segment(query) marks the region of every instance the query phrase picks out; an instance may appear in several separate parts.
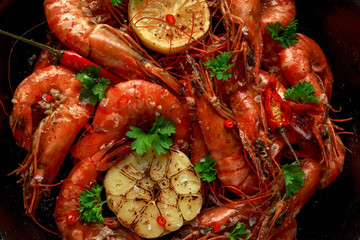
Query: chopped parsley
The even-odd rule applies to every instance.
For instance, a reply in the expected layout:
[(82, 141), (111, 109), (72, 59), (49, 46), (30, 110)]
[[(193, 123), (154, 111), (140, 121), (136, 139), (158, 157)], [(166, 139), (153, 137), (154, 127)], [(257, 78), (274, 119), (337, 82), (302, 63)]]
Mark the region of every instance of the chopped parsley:
[(299, 104), (303, 104), (305, 103), (312, 102), (319, 103), (320, 99), (314, 94), (315, 92), (314, 86), (309, 82), (303, 81), (299, 81), (298, 85), (292, 87), (288, 89), (286, 89), (284, 96), (287, 100), (288, 99), (292, 100)]
[(169, 149), (173, 144), (172, 139), (170, 138), (172, 134), (176, 132), (175, 123), (171, 122), (171, 118), (166, 119), (162, 116), (157, 116), (155, 121), (149, 133), (145, 133), (144, 131), (139, 128), (134, 126), (130, 126), (130, 130), (125, 135), (129, 137), (135, 139), (131, 145), (131, 149), (136, 151), (140, 155), (141, 155), (148, 151), (148, 147), (154, 146), (155, 151), (156, 155), (160, 155), (162, 153), (166, 153), (166, 149)]
[[(248, 240), (251, 236), (250, 232), (246, 227), (246, 225), (240, 222), (238, 222), (235, 228), (230, 234), (226, 235), (230, 240)], [(245, 238), (240, 237), (240, 235), (248, 235), (246, 236), (242, 236)]]
[(297, 26), (298, 20), (294, 19), (285, 27), (276, 21), (275, 25), (274, 23), (269, 23), (265, 26), (269, 31), (271, 36), (273, 39), (278, 41), (280, 46), (283, 48), (287, 48), (291, 46), (295, 46), (299, 40), (296, 34), (297, 30)]
[(299, 192), (301, 187), (304, 186), (305, 181), (304, 179), (305, 173), (301, 170), (299, 165), (295, 164), (286, 164), (282, 166), (281, 170), (283, 174), (284, 178), (285, 185), (286, 191), (286, 197), (289, 198), (293, 198), (294, 194), (298, 193)]
[(106, 98), (106, 92), (105, 90), (107, 86), (111, 81), (100, 76), (101, 67), (99, 66), (97, 67), (93, 65), (90, 65), (88, 69), (81, 69), (79, 74), (76, 75), (76, 78), (81, 81), (81, 85), (85, 87), (81, 89), (80, 93), (79, 100), (87, 99), (91, 105), (95, 106), (101, 99)]
[(87, 190), (87, 189), (82, 192), (79, 199), (80, 205), (79, 209), (81, 219), (86, 222), (94, 222), (101, 223), (105, 221), (102, 215), (102, 205), (107, 201), (101, 201), (101, 199), (100, 195), (103, 188), (104, 187), (100, 185), (96, 185), (91, 188), (91, 191)]
[(206, 155), (204, 159), (197, 163), (195, 165), (194, 169), (201, 174), (198, 176), (204, 181), (210, 182), (216, 179), (217, 170), (215, 169), (214, 168), (214, 167), (217, 162), (212, 159), (210, 155)]
[(214, 59), (208, 61), (204, 63), (205, 66), (211, 69), (210, 76), (212, 77), (216, 76), (217, 79), (220, 80), (228, 81), (229, 77), (230, 77), (233, 75), (227, 72), (233, 65), (234, 64), (227, 64), (232, 54), (232, 52), (222, 52)]

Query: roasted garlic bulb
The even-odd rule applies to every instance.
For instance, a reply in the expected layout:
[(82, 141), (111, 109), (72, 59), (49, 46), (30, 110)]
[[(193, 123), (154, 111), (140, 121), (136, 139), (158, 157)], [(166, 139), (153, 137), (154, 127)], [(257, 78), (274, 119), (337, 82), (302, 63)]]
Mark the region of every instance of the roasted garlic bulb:
[(155, 155), (154, 151), (149, 151), (145, 154), (141, 156), (133, 152), (115, 166), (108, 170), (104, 180), (104, 184), (109, 208), (116, 214), (119, 221), (126, 227), (130, 228), (140, 236), (146, 238), (155, 238), (179, 229), (185, 221), (190, 221), (198, 215), (202, 206), (202, 196), (200, 191), (201, 181), (197, 173), (194, 169), (188, 157), (180, 151), (173, 150), (169, 150), (167, 154)]

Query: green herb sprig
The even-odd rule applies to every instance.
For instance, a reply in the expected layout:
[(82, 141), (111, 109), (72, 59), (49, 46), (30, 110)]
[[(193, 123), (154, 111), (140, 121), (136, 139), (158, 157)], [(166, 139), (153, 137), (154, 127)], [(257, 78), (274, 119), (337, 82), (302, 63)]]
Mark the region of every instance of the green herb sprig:
[(313, 93), (315, 93), (315, 89), (313, 85), (309, 82), (303, 81), (299, 81), (298, 85), (292, 87), (286, 90), (284, 94), (284, 98), (292, 100), (299, 104), (302, 104), (306, 103), (311, 102), (319, 103), (320, 99)]
[(211, 69), (210, 75), (211, 77), (216, 76), (217, 79), (220, 80), (228, 81), (229, 77), (233, 76), (232, 75), (232, 74), (227, 72), (232, 66), (233, 68), (233, 64), (227, 64), (232, 54), (232, 52), (222, 52), (214, 59), (208, 61), (204, 63), (205, 66)]
[(144, 131), (139, 128), (134, 126), (130, 126), (130, 131), (126, 132), (126, 136), (135, 139), (131, 145), (131, 149), (136, 151), (140, 155), (141, 155), (148, 151), (148, 147), (154, 146), (155, 151), (156, 155), (160, 155), (162, 153), (166, 153), (166, 149), (169, 149), (173, 144), (172, 139), (170, 138), (172, 134), (176, 132), (175, 123), (171, 122), (171, 118), (166, 119), (162, 116), (157, 116), (155, 121), (149, 133), (145, 133)]
[(101, 223), (105, 221), (102, 215), (102, 205), (107, 201), (101, 201), (101, 199), (100, 195), (103, 188), (104, 187), (100, 185), (96, 185), (91, 188), (91, 191), (87, 190), (87, 189), (82, 192), (79, 199), (80, 205), (79, 209), (81, 219), (84, 221), (89, 222), (94, 222)]
[[(246, 225), (240, 222), (238, 222), (235, 228), (230, 234), (226, 235), (230, 240), (248, 240), (251, 236), (250, 232), (246, 227)], [(246, 238), (239, 237), (239, 235), (246, 235), (246, 234), (248, 235), (244, 237)]]
[(297, 26), (298, 20), (294, 19), (285, 27), (276, 21), (275, 25), (274, 23), (269, 23), (265, 26), (269, 31), (271, 36), (273, 39), (278, 41), (280, 46), (283, 48), (287, 48), (291, 46), (295, 46), (299, 40), (297, 34), (296, 35), (297, 30)]
[(201, 174), (198, 176), (204, 181), (210, 182), (216, 179), (217, 170), (215, 169), (214, 168), (217, 162), (212, 159), (210, 155), (208, 155), (204, 157), (203, 161), (196, 163), (194, 169)]
[(122, 0), (111, 0), (112, 7), (113, 6), (118, 6), (121, 2), (122, 4)]
[(97, 67), (93, 65), (90, 65), (88, 69), (81, 69), (79, 74), (76, 75), (76, 78), (81, 81), (81, 85), (85, 87), (81, 89), (79, 99), (80, 101), (84, 99), (88, 99), (89, 103), (94, 106), (98, 103), (101, 99), (106, 98), (106, 92), (105, 90), (107, 86), (111, 81), (108, 79), (101, 77), (100, 79), (100, 73), (101, 67), (99, 66)]
[(286, 191), (286, 198), (293, 198), (294, 194), (298, 193), (299, 192), (301, 187), (304, 186), (305, 181), (304, 179), (305, 173), (301, 170), (299, 165), (295, 164), (286, 164), (282, 166), (281, 170), (283, 174), (284, 178), (285, 185)]

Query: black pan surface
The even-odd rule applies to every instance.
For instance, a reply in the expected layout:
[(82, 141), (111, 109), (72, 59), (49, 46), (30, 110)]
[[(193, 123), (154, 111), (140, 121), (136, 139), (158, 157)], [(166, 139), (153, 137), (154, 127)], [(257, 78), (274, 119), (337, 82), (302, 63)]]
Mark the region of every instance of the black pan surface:
[[(360, 155), (358, 155), (360, 148), (360, 119), (359, 115), (360, 103), (360, 0), (297, 0), (296, 4), (297, 8), (297, 17), (300, 27), (299, 31), (312, 38), (318, 43), (325, 52), (334, 75), (334, 80), (332, 104), (335, 109), (341, 109), (341, 113), (331, 113), (331, 118), (338, 119), (353, 117), (352, 121), (337, 124), (354, 135), (343, 135), (342, 138), (347, 148), (352, 150), (347, 152), (346, 160), (343, 172), (328, 188), (317, 191), (310, 199), (298, 215), (298, 240), (360, 240)], [(33, 239), (40, 240), (60, 238), (48, 233), (39, 227), (28, 217), (24, 213), (22, 201), (22, 185), (16, 183), (18, 176), (7, 176), (10, 172), (14, 170), (23, 159), (27, 153), (15, 145), (8, 123), (8, 118), (0, 109), (0, 234), (0, 238), (10, 240)], [(24, 36), (35, 40), (45, 42), (46, 23), (42, 24), (45, 20), (43, 14), (42, 1), (12, 0), (0, 0), (0, 28), (19, 35), (39, 24), (41, 25)], [(30, 73), (32, 66), (28, 62), (39, 54), (39, 50), (22, 43), (17, 43), (13, 49), (10, 65), (10, 74), (12, 83), (14, 87), (26, 76)], [(10, 113), (12, 108), (11, 100), (12, 96), (8, 81), (8, 62), (10, 51), (15, 41), (0, 35), (0, 100), (4, 105), (6, 112)], [(53, 206), (52, 199), (41, 202), (43, 210), (39, 212), (37, 217), (41, 223), (56, 231), (51, 219)]]

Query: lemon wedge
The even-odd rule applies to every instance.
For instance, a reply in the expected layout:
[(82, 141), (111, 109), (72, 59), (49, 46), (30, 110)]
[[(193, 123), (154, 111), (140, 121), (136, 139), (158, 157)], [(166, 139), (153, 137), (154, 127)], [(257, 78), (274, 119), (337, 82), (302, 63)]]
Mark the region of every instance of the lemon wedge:
[(210, 27), (210, 13), (208, 5), (205, 1), (195, 0), (130, 0), (128, 7), (128, 11), (130, 26), (146, 47), (152, 50), (163, 54), (170, 55), (177, 54), (187, 49), (190, 45), (195, 43), (205, 37)]

